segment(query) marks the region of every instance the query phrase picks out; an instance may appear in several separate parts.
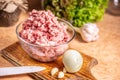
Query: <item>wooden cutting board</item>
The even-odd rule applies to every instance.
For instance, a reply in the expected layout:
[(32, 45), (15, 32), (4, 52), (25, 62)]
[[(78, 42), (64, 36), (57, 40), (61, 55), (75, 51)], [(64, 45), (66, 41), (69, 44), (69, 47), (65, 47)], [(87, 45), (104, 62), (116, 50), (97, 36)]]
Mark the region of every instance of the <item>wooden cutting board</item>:
[[(29, 75), (35, 79), (38, 80), (42, 80), (40, 79), (47, 80), (58, 80), (58, 78), (57, 79), (57, 75), (53, 76), (50, 75), (50, 72), (52, 68), (57, 67), (58, 67), (59, 71), (62, 71), (63, 67), (62, 60), (61, 61), (62, 57), (62, 56), (60, 57), (55, 61), (47, 63), (43, 63), (35, 60), (33, 59), (28, 55), (27, 54), (22, 48), (19, 43), (20, 42), (17, 42), (13, 44), (2, 50), (1, 53), (3, 55), (0, 55), (10, 62), (16, 66), (25, 66), (30, 65), (28, 66), (32, 65), (37, 66), (42, 66), (46, 67), (46, 70), (40, 72), (29, 74), (27, 75)], [(98, 63), (97, 60), (89, 56), (82, 53), (83, 58), (84, 62), (82, 66), (82, 67), (79, 72), (73, 74), (67, 73), (65, 73), (65, 77), (61, 79), (59, 79), (60, 80), (96, 80), (94, 76), (92, 75), (90, 70), (91, 70), (92, 67)]]

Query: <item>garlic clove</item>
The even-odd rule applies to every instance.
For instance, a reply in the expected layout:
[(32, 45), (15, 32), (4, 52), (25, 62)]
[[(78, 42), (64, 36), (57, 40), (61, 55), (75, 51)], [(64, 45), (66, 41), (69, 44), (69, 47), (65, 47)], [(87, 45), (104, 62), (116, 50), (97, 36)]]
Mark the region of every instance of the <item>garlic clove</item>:
[(60, 71), (58, 74), (58, 78), (64, 78), (64, 72)]
[(56, 68), (52, 68), (51, 72), (51, 76), (53, 76), (58, 72), (58, 68), (54, 67)]

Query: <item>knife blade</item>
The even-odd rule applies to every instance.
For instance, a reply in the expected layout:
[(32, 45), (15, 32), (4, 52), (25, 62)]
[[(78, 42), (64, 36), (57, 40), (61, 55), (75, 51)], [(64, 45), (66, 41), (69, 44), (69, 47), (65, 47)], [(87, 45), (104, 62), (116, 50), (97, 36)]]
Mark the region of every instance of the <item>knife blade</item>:
[(47, 69), (45, 67), (37, 66), (22, 66), (18, 67), (8, 67), (0, 68), (0, 76), (6, 76), (13, 75), (24, 74), (36, 72), (41, 71)]

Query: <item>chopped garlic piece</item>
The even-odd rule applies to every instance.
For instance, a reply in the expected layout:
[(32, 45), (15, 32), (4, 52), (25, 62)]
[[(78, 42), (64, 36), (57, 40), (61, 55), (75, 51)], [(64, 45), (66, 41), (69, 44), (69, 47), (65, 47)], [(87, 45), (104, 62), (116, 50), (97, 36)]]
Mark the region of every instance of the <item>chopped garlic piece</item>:
[(58, 74), (58, 78), (63, 78), (64, 76), (64, 72), (60, 71)]
[(58, 68), (54, 67), (56, 68), (52, 68), (51, 72), (51, 76), (53, 76), (58, 72)]

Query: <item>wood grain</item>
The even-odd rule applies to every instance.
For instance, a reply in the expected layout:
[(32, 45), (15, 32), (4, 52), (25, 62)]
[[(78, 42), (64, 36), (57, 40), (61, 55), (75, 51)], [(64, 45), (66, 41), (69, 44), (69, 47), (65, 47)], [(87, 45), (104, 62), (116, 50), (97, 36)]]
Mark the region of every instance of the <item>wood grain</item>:
[[(34, 78), (39, 80), (40, 79), (49, 80), (53, 79), (51, 80), (55, 80), (57, 79), (57, 75), (53, 76), (50, 75), (50, 72), (53, 67), (58, 67), (60, 71), (64, 68), (63, 67), (62, 60), (61, 61), (62, 56), (60, 57), (55, 61), (47, 63), (43, 63), (35, 60), (33, 59), (28, 55), (27, 54), (21, 47), (19, 43), (20, 42), (17, 42), (9, 46), (1, 51), (3, 57), (13, 64), (17, 66), (30, 65), (28, 66), (32, 65), (37, 66), (42, 66), (46, 67), (46, 70), (42, 71), (37, 73), (29, 74), (30, 76), (34, 77)], [(76, 73), (72, 74), (66, 73), (64, 78), (59, 80), (66, 80), (64, 79), (69, 80), (96, 80), (94, 76), (92, 76), (91, 71), (90, 71), (93, 66), (97, 64), (97, 60), (93, 58), (82, 53), (83, 58), (84, 62), (82, 67), (80, 71)]]

